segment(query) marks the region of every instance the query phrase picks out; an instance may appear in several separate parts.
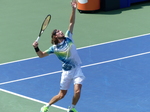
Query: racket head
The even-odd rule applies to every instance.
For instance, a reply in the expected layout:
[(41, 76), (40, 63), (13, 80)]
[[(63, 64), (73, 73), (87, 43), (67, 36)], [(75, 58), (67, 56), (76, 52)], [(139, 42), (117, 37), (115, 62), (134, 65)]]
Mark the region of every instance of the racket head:
[(41, 35), (47, 27), (51, 19), (51, 15), (49, 13), (44, 20), (42, 24), (40, 33), (39, 34), (39, 38)]

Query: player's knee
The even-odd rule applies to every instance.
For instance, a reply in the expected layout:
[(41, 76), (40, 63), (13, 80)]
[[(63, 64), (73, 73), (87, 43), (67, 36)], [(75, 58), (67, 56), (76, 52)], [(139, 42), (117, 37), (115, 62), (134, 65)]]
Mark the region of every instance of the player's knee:
[(58, 97), (59, 95), (59, 99), (63, 99), (65, 96), (65, 94), (59, 94)]
[(78, 95), (80, 95), (81, 91), (80, 89), (76, 90), (75, 89), (75, 94)]
[(63, 99), (65, 96), (66, 95), (61, 95), (60, 94), (59, 99)]
[(81, 91), (81, 89), (82, 85), (80, 84), (76, 84), (74, 87), (74, 94), (76, 95), (80, 95)]

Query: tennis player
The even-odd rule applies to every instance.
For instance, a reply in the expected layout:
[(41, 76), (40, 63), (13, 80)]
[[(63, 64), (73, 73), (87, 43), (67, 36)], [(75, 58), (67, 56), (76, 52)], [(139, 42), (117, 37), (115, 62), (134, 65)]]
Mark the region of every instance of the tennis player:
[(72, 13), (71, 13), (69, 26), (67, 30), (65, 36), (64, 33), (62, 31), (57, 29), (53, 30), (51, 37), (51, 42), (53, 45), (48, 49), (43, 52), (39, 49), (38, 44), (38, 42), (34, 42), (33, 45), (34, 48), (37, 54), (40, 58), (47, 56), (53, 53), (57, 55), (57, 57), (61, 60), (62, 64), (62, 71), (60, 85), (60, 89), (59, 93), (50, 100), (48, 104), (47, 104), (42, 107), (40, 112), (46, 112), (48, 111), (50, 106), (55, 103), (61, 99), (66, 95), (68, 89), (72, 81), (74, 85), (74, 94), (72, 99), (72, 103), (67, 112), (77, 112), (77, 109), (76, 111), (75, 107), (80, 97), (81, 92), (82, 84), (85, 78), (84, 74), (83, 74), (80, 66), (81, 62), (80, 58), (76, 50), (76, 48), (72, 39), (73, 31), (75, 20), (75, 16), (77, 5), (77, 3), (75, 2), (71, 2), (72, 9)]

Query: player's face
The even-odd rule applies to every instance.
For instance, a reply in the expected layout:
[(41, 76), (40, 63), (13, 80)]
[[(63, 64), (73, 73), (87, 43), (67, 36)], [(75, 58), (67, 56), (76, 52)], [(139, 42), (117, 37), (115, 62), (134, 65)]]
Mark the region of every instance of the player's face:
[(61, 30), (57, 30), (56, 33), (56, 37), (59, 38), (64, 37), (64, 35), (62, 31)]

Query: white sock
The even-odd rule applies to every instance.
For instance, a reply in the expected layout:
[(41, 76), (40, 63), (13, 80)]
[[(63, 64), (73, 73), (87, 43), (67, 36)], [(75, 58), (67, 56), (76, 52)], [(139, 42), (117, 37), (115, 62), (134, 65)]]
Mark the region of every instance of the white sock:
[(46, 105), (48, 108), (52, 105), (47, 104)]
[(75, 105), (72, 104), (71, 109), (76, 107), (75, 106)]

